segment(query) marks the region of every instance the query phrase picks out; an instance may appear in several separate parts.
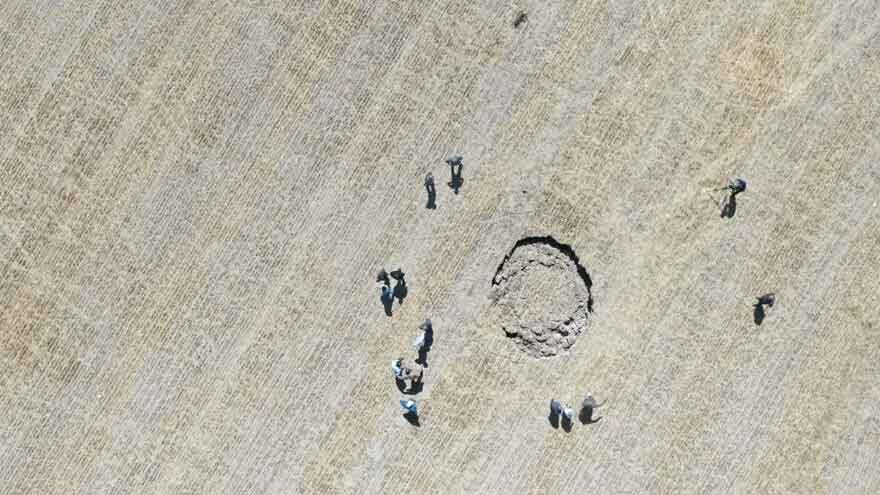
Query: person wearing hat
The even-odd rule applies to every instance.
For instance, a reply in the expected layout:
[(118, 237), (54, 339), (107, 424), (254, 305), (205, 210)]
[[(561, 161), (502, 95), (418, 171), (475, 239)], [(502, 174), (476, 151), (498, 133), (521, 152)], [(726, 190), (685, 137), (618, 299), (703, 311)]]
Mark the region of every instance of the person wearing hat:
[(775, 303), (775, 293), (768, 293), (763, 295), (756, 298), (757, 300), (756, 305), (765, 305), (772, 308)]
[(745, 180), (740, 178), (735, 178), (737, 179), (732, 180), (727, 187), (731, 192), (731, 195), (735, 195), (745, 191), (747, 187), (747, 184)]

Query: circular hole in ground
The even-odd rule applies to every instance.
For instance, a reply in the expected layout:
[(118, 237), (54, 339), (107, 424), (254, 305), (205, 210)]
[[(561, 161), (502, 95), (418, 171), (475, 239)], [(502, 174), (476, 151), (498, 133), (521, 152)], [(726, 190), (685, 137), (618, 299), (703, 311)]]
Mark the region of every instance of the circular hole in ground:
[(527, 354), (534, 357), (549, 357), (567, 352), (586, 328), (592, 308), (591, 279), (571, 247), (548, 236), (544, 237), (528, 237), (518, 241), (500, 264), (492, 281), (494, 315), (505, 335), (513, 340)]

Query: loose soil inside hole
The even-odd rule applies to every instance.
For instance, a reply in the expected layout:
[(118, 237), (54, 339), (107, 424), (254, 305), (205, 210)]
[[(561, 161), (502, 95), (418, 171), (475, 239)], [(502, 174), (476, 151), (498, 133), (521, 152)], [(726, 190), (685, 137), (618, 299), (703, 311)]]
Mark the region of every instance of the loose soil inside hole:
[(517, 242), (499, 266), (493, 279), (493, 313), (505, 335), (514, 340), (523, 351), (534, 357), (549, 357), (567, 352), (574, 344), (577, 338), (586, 328), (593, 304), (591, 291), (592, 281), (571, 247), (550, 237), (528, 237)]

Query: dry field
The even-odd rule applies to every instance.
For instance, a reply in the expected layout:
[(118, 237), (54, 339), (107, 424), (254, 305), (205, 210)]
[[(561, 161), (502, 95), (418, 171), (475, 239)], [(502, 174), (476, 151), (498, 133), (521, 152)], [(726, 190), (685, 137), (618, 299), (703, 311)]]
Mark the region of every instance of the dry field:
[[(880, 491), (880, 13), (876, 0), (820, 1), (669, 2), (518, 0), (392, 1), (6, 0), (0, 8), (0, 494), (372, 494), (733, 493), (874, 494)], [(556, 357), (532, 358), (503, 333), (490, 296), (495, 269), (519, 238), (549, 235), (572, 246), (592, 280), (593, 313), (571, 350)], [(420, 401), (421, 427), (404, 421), (388, 362), (413, 352), (411, 342), (426, 315), (434, 320), (435, 340)], [(588, 389), (606, 403), (598, 423), (555, 429), (547, 418), (550, 397), (577, 404)], [(406, 270), (409, 296), (386, 317), (373, 277), (380, 266)], [(750, 181), (733, 218), (720, 217), (715, 189), (736, 175)], [(560, 283), (533, 276), (517, 294), (553, 306)], [(453, 195), (444, 158), (455, 151), (464, 155), (463, 188)], [(779, 298), (760, 327), (752, 320), (753, 297), (772, 290)], [(426, 209), (422, 180), (429, 171), (437, 177), (437, 210)]]

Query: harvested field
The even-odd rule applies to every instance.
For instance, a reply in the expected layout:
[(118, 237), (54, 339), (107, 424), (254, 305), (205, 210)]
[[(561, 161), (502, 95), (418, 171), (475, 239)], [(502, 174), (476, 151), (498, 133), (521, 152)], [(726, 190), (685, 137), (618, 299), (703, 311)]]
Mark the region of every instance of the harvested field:
[[(398, 2), (378, 1), (12, 1), (0, 2), (0, 412), (0, 494), (355, 494), (738, 493), (871, 494), (880, 492), (880, 15), (876, 1), (574, 2), (551, 0)], [(566, 352), (537, 359), (505, 335), (495, 314), (493, 276), (517, 240), (546, 236), (570, 246), (591, 279), (589, 322)], [(415, 357), (412, 341), (426, 316), (433, 320), (434, 338), (418, 400), (420, 427), (404, 420), (389, 362), (399, 356)], [(598, 422), (556, 430), (547, 419), (550, 398), (577, 406), (589, 390), (602, 402)], [(379, 267), (405, 270), (408, 292), (386, 317), (374, 278)], [(748, 189), (721, 215), (722, 186), (735, 175), (748, 179)], [(769, 291), (778, 299), (758, 326), (753, 315), (753, 299)], [(461, 191), (453, 193), (446, 156), (463, 155)], [(426, 209), (425, 175), (436, 177), (436, 209)], [(534, 291), (562, 287), (559, 277), (529, 280)]]

